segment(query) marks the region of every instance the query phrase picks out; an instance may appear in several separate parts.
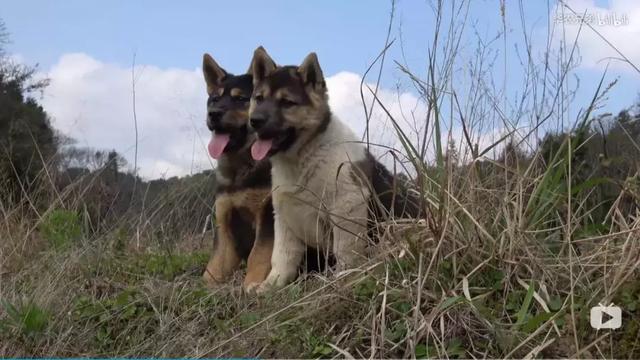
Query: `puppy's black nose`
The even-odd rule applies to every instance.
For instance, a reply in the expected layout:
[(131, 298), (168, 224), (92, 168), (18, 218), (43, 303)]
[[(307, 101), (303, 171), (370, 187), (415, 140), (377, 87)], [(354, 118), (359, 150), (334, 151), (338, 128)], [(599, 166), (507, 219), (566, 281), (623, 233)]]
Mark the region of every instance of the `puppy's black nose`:
[(250, 124), (253, 129), (257, 130), (261, 128), (266, 124), (267, 120), (266, 118), (258, 117), (252, 117), (250, 120)]
[(208, 112), (208, 116), (211, 121), (215, 123), (220, 121), (224, 112), (217, 110), (212, 110)]
[(213, 129), (222, 119), (224, 112), (215, 110), (213, 110), (208, 112), (207, 117), (207, 125), (209, 129), (213, 131)]

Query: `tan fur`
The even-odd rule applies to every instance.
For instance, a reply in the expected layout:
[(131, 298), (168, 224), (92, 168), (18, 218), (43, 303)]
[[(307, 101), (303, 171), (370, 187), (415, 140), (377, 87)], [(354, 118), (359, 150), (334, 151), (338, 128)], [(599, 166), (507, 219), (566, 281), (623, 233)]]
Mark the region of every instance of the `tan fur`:
[[(270, 96), (270, 91), (269, 87), (265, 86), (262, 86), (257, 89), (254, 90), (254, 95), (257, 96), (261, 96), (266, 97)], [(250, 108), (250, 113), (251, 111), (251, 106)]]
[(215, 201), (216, 218), (218, 225), (218, 229), (215, 250), (211, 258), (203, 275), (204, 280), (210, 285), (214, 285), (226, 281), (229, 276), (240, 266), (241, 259), (236, 250), (233, 240), (232, 230), (230, 226), (232, 210), (234, 201), (232, 197), (219, 196)]
[(243, 94), (242, 90), (237, 88), (232, 88), (230, 92), (231, 96), (242, 96)]
[[(263, 235), (263, 227), (268, 225), (263, 224), (263, 220), (260, 215), (261, 211), (258, 211), (256, 219), (256, 232), (257, 234), (254, 245), (247, 261), (247, 271), (245, 276), (243, 288), (247, 291), (251, 291), (262, 283), (268, 275), (271, 269), (271, 258), (273, 249), (274, 241), (273, 237)], [(266, 201), (271, 201), (270, 195)]]
[(247, 111), (235, 110), (237, 111), (231, 111), (230, 114), (229, 118), (231, 118), (231, 122), (235, 125), (243, 125), (247, 122), (248, 116), (248, 115)]
[[(314, 91), (311, 91), (307, 93), (311, 101), (311, 106), (298, 106), (288, 109), (281, 109), (282, 113), (286, 120), (287, 125), (290, 125), (300, 130), (315, 130), (322, 121), (323, 116), (329, 111), (328, 103), (326, 97)], [(267, 85), (262, 85), (254, 94), (265, 97), (271, 96), (271, 90)], [(280, 99), (285, 98), (296, 98), (286, 89), (282, 89), (274, 94), (274, 98)], [(256, 102), (252, 99), (250, 103), (249, 113), (253, 112), (256, 106)]]
[(256, 231), (257, 235), (247, 265), (247, 271), (244, 283), (245, 290), (261, 283), (266, 277), (270, 270), (271, 253), (273, 246), (273, 238), (261, 235), (262, 223), (261, 214), (268, 201), (271, 201), (270, 189), (248, 189), (238, 192), (218, 195), (215, 203), (216, 217), (218, 225), (218, 236), (214, 253), (203, 276), (204, 280), (211, 285), (215, 285), (227, 280), (232, 273), (239, 268), (241, 260), (237, 253), (234, 243), (232, 229), (230, 228), (232, 208), (243, 208), (248, 209), (256, 224)]

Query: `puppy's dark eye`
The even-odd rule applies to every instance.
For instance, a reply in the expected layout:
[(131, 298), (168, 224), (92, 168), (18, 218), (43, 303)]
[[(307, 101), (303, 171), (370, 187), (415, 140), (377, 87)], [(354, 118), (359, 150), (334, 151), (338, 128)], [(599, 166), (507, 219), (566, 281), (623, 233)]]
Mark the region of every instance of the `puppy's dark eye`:
[(238, 102), (244, 102), (249, 101), (249, 98), (248, 98), (244, 96), (239, 95), (237, 96), (233, 96), (232, 99), (233, 101)]
[(254, 97), (255, 101), (259, 103), (263, 101), (264, 99), (263, 95), (255, 95)]
[(283, 98), (284, 99), (280, 99), (279, 103), (280, 101), (281, 106), (285, 107), (289, 107), (297, 105), (298, 104), (294, 101), (289, 99)]

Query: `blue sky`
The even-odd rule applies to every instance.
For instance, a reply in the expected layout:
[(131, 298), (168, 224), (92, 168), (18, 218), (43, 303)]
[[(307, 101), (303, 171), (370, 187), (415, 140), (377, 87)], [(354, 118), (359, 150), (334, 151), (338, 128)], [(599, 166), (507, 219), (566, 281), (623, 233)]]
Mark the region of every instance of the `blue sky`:
[(342, 70), (362, 70), (383, 43), (390, 5), (386, 2), (330, 1), (322, 2), (322, 6), (314, 6), (313, 2), (295, 1), (248, 2), (216, 1), (89, 1), (75, 0), (58, 2), (26, 0), (4, 3), (0, 14), (11, 30), (14, 42), (13, 50), (30, 59), (36, 60), (46, 67), (56, 62), (62, 53), (83, 52), (107, 62), (129, 64), (134, 50), (138, 55), (138, 61), (164, 67), (194, 68), (199, 65), (203, 51), (211, 51), (220, 61), (236, 71), (244, 71), (256, 46), (261, 44), (285, 61), (298, 61), (308, 52), (313, 50), (324, 55), (324, 63), (327, 72), (332, 73)]
[[(9, 50), (23, 61), (31, 64), (39, 63), (41, 71), (57, 81), (56, 75), (66, 79), (61, 65), (84, 68), (92, 61), (98, 62), (88, 67), (124, 72), (131, 65), (134, 52), (137, 64), (157, 70), (159, 75), (174, 71), (198, 72), (203, 52), (210, 52), (222, 66), (235, 73), (246, 71), (255, 46), (263, 45), (278, 63), (285, 64), (299, 63), (309, 51), (317, 51), (326, 77), (345, 72), (361, 76), (384, 45), (391, 7), (390, 1), (223, 1), (69, 1), (22, 0), (3, 2), (0, 14), (11, 34), (12, 41)], [(407, 64), (419, 77), (426, 77), (427, 50), (433, 38), (435, 21), (429, 0), (398, 0), (391, 35), (397, 41), (388, 53), (381, 85), (392, 92), (399, 85), (402, 92), (417, 95), (405, 76), (398, 71), (394, 61)], [(507, 36), (492, 43), (493, 78), (501, 87), (507, 63), (506, 82), (508, 99), (521, 95), (524, 72), (518, 58), (523, 52), (523, 35), (518, 1), (506, 1)], [(570, 4), (579, 11), (584, 8), (596, 13), (615, 13), (628, 15), (629, 26), (599, 28), (617, 46), (624, 50), (633, 61), (640, 62), (640, 52), (629, 40), (640, 35), (640, 3), (635, 0), (571, 0)], [(471, 0), (467, 25), (461, 46), (458, 76), (464, 78), (464, 63), (473, 59), (478, 39), (487, 42), (501, 32), (500, 0)], [(594, 36), (583, 29), (583, 62), (571, 75), (572, 86), (579, 78), (580, 88), (571, 106), (575, 111), (587, 105), (602, 74), (603, 64), (596, 63), (599, 58), (611, 55), (610, 49)], [(620, 79), (602, 111), (615, 111), (633, 104), (638, 98), (640, 75), (619, 63), (614, 63), (606, 80)], [(525, 1), (524, 17), (535, 55), (539, 58), (545, 43), (549, 14), (556, 1), (537, 1)], [(65, 97), (69, 92), (60, 86), (52, 86), (44, 105), (50, 104), (56, 124), (76, 138), (82, 135), (70, 130), (68, 116), (86, 117), (87, 124), (96, 124), (101, 120), (90, 118), (88, 110), (62, 113), (54, 110), (78, 105)], [(202, 110), (195, 101), (184, 100), (185, 107), (167, 110), (197, 118)], [(186, 96), (186, 92), (172, 84), (175, 93)], [(86, 125), (84, 132), (102, 131)], [(64, 58), (70, 54), (81, 54), (86, 57)], [(154, 93), (155, 97), (175, 95), (170, 93)], [(572, 36), (578, 27), (572, 26), (567, 33)], [(95, 144), (88, 140), (89, 146), (109, 146), (104, 143)], [(94, 98), (85, 98), (84, 103), (96, 102)], [(130, 146), (121, 145), (122, 152), (127, 152)], [(122, 91), (123, 86), (114, 86), (113, 91)], [(89, 86), (110, 86), (105, 82)], [(92, 78), (85, 74), (81, 79), (88, 81)], [(375, 76), (369, 76), (368, 81), (375, 82)]]
[[(13, 43), (10, 50), (23, 56), (27, 61), (40, 63), (45, 69), (56, 63), (62, 54), (83, 52), (105, 62), (129, 65), (135, 51), (138, 62), (164, 67), (193, 68), (199, 66), (202, 53), (207, 50), (234, 72), (244, 71), (256, 46), (263, 45), (282, 63), (297, 63), (309, 52), (314, 50), (320, 55), (324, 71), (329, 74), (345, 71), (362, 73), (382, 48), (388, 24), (391, 5), (390, 1), (349, 1), (329, 0), (320, 2), (304, 1), (195, 1), (181, 2), (162, 0), (127, 1), (123, 0), (101, 1), (68, 0), (55, 2), (44, 0), (22, 0), (3, 3), (0, 16), (6, 23), (12, 35)], [(396, 61), (400, 56), (399, 47), (400, 31), (404, 38), (406, 56), (411, 66), (419, 69), (426, 59), (426, 50), (432, 38), (434, 18), (428, 0), (398, 0), (392, 33), (397, 42), (391, 53)], [(471, 0), (471, 21), (481, 37), (490, 38), (501, 29), (498, 0)], [(543, 27), (547, 19), (547, 3), (543, 1), (530, 1), (525, 4), (527, 22), (529, 27)], [(516, 0), (507, 3), (508, 28), (514, 33), (509, 42), (519, 41), (520, 21)], [(596, 5), (606, 6), (607, 0), (597, 0)], [(584, 72), (584, 76), (596, 76), (591, 72)], [(471, 34), (467, 40), (473, 41)]]

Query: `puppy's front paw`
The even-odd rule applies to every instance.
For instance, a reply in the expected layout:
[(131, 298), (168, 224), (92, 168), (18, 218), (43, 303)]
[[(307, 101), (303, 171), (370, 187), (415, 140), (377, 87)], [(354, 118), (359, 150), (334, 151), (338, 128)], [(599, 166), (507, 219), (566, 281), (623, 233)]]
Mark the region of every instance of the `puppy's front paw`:
[(267, 292), (279, 289), (285, 286), (291, 280), (289, 276), (272, 271), (266, 279), (257, 287), (256, 292), (259, 294), (263, 294)]
[(281, 286), (278, 286), (277, 282), (276, 282), (272, 280), (270, 281), (268, 277), (265, 281), (258, 285), (256, 289), (256, 293), (260, 295), (270, 292), (270, 291), (278, 289)]
[(209, 272), (205, 271), (205, 272), (202, 277), (203, 283), (204, 281), (205, 286), (211, 289), (215, 289), (220, 287), (224, 285), (225, 281), (221, 279), (218, 279), (215, 277)]
[(270, 285), (266, 284), (263, 282), (263, 283), (257, 286), (255, 290), (255, 293), (258, 295), (263, 295), (267, 293), (273, 289), (274, 288)]
[(251, 295), (259, 293), (258, 290), (260, 287), (262, 283), (258, 282), (249, 282), (251, 283), (247, 283), (243, 284), (243, 289), (246, 294), (251, 294)]

